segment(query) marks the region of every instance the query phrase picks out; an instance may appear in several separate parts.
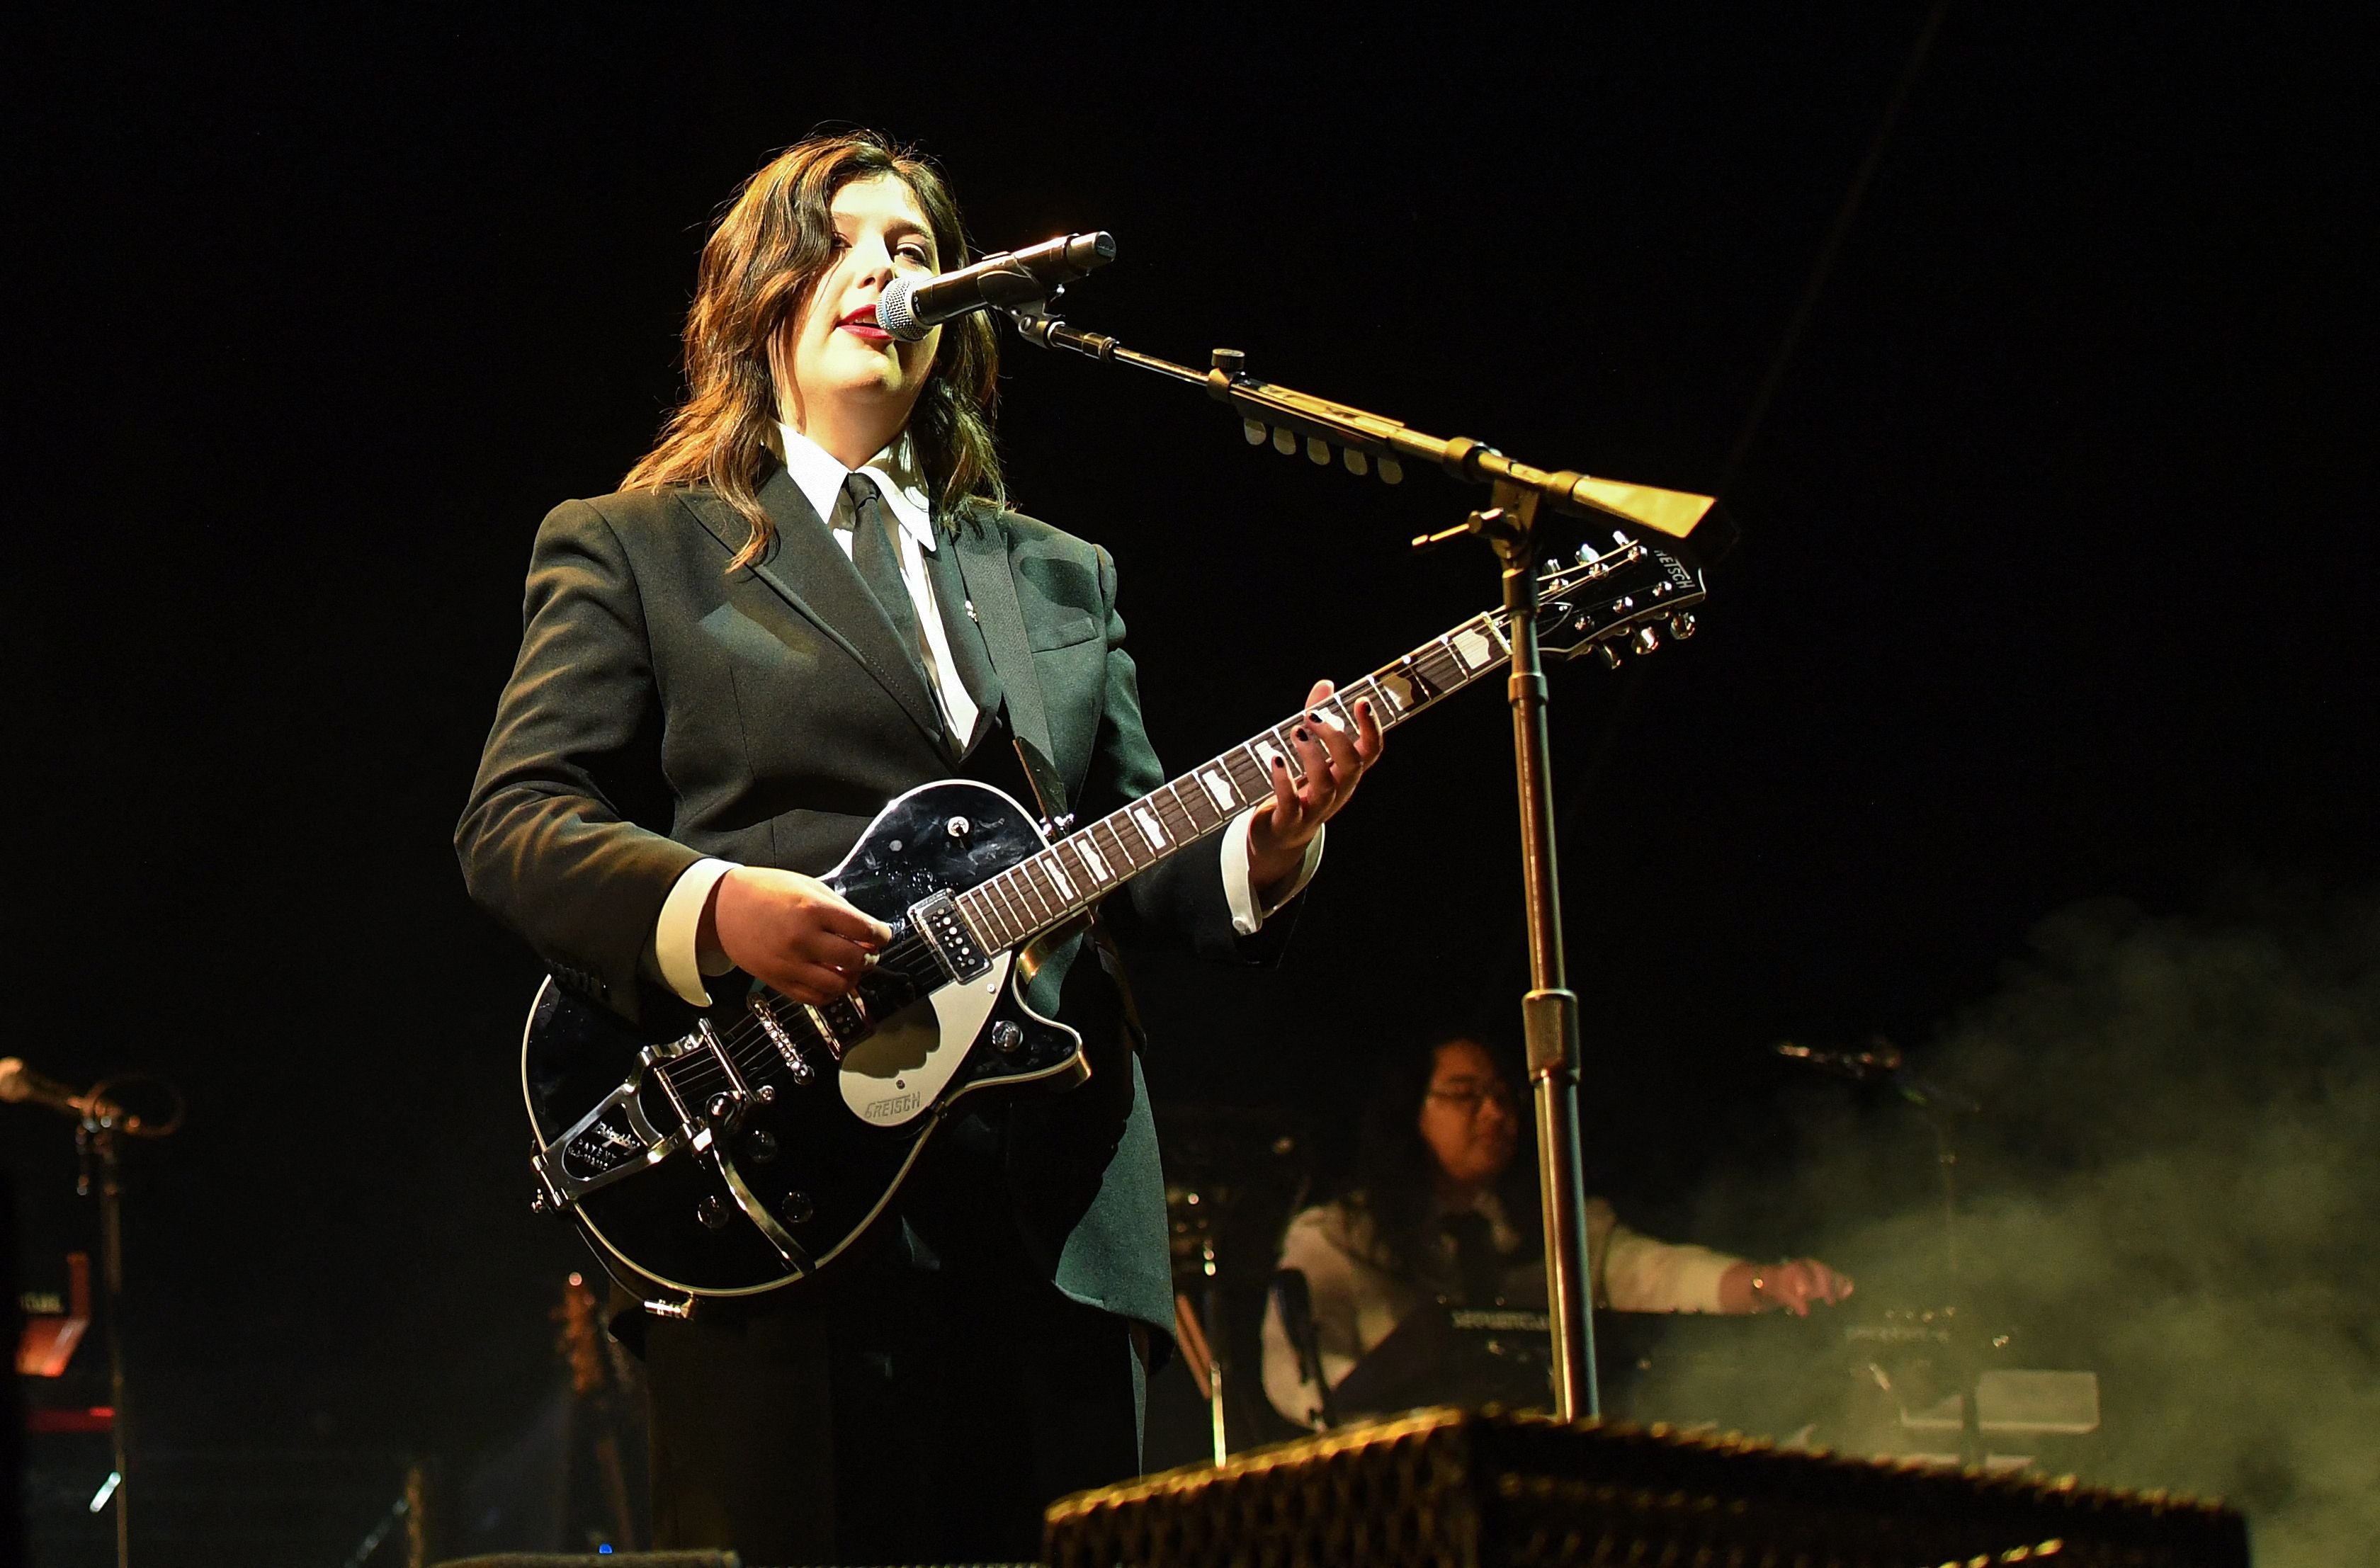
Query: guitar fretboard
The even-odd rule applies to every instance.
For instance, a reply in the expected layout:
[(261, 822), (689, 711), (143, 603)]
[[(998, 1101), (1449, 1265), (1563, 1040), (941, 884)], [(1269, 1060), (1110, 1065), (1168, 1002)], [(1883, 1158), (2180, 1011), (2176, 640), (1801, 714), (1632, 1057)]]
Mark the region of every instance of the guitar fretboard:
[(987, 952), (1000, 952), (1077, 917), (1123, 882), (1224, 827), (1235, 815), (1272, 796), (1271, 763), (1278, 758), (1299, 781), (1304, 774), (1293, 739), (1293, 731), (1318, 720), (1352, 735), (1357, 728), (1354, 707), (1366, 700), (1383, 731), (1401, 723), (1489, 672), (1503, 667), (1511, 653), (1499, 612), (1481, 614), (1334, 694), (1312, 712), (1294, 715), (957, 896), (958, 908)]

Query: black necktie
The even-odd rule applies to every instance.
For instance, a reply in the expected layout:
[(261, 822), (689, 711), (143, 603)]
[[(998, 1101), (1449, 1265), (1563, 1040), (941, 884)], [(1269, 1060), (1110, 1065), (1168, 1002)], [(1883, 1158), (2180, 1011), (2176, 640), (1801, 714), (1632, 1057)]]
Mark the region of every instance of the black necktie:
[(914, 670), (924, 679), (919, 622), (882, 511), (878, 485), (856, 471), (845, 480), (842, 492), (850, 509), (854, 531), (852, 559), (859, 574), (890, 621)]

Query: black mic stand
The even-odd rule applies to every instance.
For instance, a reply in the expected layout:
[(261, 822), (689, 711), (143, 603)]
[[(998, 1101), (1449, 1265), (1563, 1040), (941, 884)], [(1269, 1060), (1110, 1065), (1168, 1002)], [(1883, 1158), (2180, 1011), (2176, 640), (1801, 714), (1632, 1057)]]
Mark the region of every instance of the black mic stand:
[[(1531, 979), (1522, 1012), (1538, 1144), (1556, 1416), (1566, 1420), (1599, 1416), (1593, 1343), (1591, 1289), (1578, 1115), (1579, 1041), (1577, 996), (1566, 986), (1548, 741), (1547, 691), (1536, 636), (1539, 507), (1612, 518), (1682, 539), (1710, 512), (1712, 499), (1529, 467), (1472, 439), (1427, 437), (1396, 420), (1257, 380), (1246, 373), (1241, 351), (1218, 347), (1206, 372), (1124, 348), (1113, 338), (1067, 325), (1033, 308), (1011, 310), (1026, 339), (1201, 386), (1241, 415), (1245, 439), (1328, 466), (1335, 449), (1349, 471), (1360, 475), (1376, 468), (1384, 482), (1399, 482), (1405, 459), (1430, 463), (1463, 480), (1491, 485), (1490, 505), (1452, 529), (1415, 541), (1418, 547), (1467, 532), (1484, 535), (1498, 554), (1509, 626), (1512, 705)], [(1645, 651), (1658, 646), (1658, 634), (1647, 626), (1636, 634)], [(1608, 662), (1621, 656), (1605, 644)]]
[(79, 1161), (77, 1196), (91, 1196), (94, 1161), (97, 1167), (102, 1240), (102, 1293), (106, 1322), (111, 1404), (109, 1427), (113, 1457), (112, 1501), (115, 1509), (117, 1568), (129, 1568), (128, 1500), (133, 1491), (130, 1462), (129, 1423), (122, 1318), (123, 1284), (122, 1199), (118, 1142), (120, 1114), (96, 1087), (86, 1098), (86, 1109), (75, 1133)]
[(1879, 1034), (1862, 1051), (1818, 1050), (1784, 1040), (1772, 1048), (1777, 1055), (1863, 1083), (1880, 1082), (1890, 1088), (1925, 1119), (1934, 1143), (1941, 1201), (1941, 1284), (1950, 1377), (1956, 1388), (1960, 1463), (1970, 1469), (1983, 1465), (1985, 1454), (1979, 1416), (1979, 1380), (1982, 1369), (1973, 1317), (1963, 1324), (1957, 1319), (1963, 1299), (1962, 1258), (1959, 1240), (1959, 1210), (1954, 1114), (1977, 1114), (1983, 1107), (1972, 1098), (1929, 1082), (1908, 1069), (1900, 1048)]
[[(1884, 1080), (1923, 1116), (1932, 1135), (1941, 1190), (1942, 1217), (1941, 1233), (1947, 1310), (1953, 1318), (1964, 1302), (1962, 1261), (1959, 1240), (1959, 1211), (1954, 1114), (1980, 1111), (1975, 1101), (1930, 1084), (1898, 1066)], [(1952, 1322), (1952, 1372), (1957, 1381), (1961, 1464), (1971, 1468), (1983, 1465), (1986, 1453), (1980, 1425), (1979, 1397), (1981, 1357), (1974, 1335), (1980, 1331), (1973, 1320), (1962, 1325)]]
[[(90, 1197), (93, 1191), (95, 1164), (101, 1220), (102, 1286), (109, 1364), (112, 1474), (91, 1504), (91, 1513), (111, 1502), (115, 1509), (117, 1568), (129, 1568), (129, 1498), (133, 1492), (131, 1424), (125, 1351), (121, 1140), (129, 1137), (152, 1139), (168, 1136), (181, 1126), (185, 1107), (179, 1092), (150, 1075), (135, 1073), (98, 1083), (81, 1093), (18, 1095), (41, 1100), (77, 1118), (78, 1197)], [(128, 1113), (108, 1092), (122, 1082), (150, 1080), (164, 1088), (173, 1101), (173, 1110), (162, 1122)]]

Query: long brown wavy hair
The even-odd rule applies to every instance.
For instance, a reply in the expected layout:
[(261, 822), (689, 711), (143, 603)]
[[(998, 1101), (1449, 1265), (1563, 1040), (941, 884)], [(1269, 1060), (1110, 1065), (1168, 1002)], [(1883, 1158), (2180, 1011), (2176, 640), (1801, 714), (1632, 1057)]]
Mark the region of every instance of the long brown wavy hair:
[[(747, 521), (752, 532), (728, 570), (749, 565), (770, 550), (775, 531), (757, 494), (773, 453), (777, 407), (768, 349), (781, 331), (798, 318), (834, 255), (831, 202), (844, 185), (887, 175), (900, 178), (916, 197), (946, 270), (970, 261), (962, 218), (945, 180), (928, 159), (872, 130), (814, 135), (776, 156), (746, 182), (705, 243), (684, 335), (687, 398), (668, 418), (657, 444), (623, 480), (624, 490), (704, 483)], [(990, 425), (996, 393), (997, 343), (990, 317), (978, 311), (948, 324), (907, 427), (917, 462), (940, 513), (953, 519), (966, 517), (968, 501), (1004, 505), (1005, 492)]]

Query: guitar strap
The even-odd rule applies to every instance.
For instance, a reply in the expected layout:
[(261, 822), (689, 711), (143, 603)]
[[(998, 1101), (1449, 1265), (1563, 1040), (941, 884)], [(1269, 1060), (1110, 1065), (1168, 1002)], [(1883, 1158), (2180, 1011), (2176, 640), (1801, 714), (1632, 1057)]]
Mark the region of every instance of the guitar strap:
[[(1038, 675), (1034, 667), (1022, 610), (1002, 532), (988, 522), (950, 528), (970, 602), (974, 605), (1002, 697), (1014, 745), (1038, 812), (1053, 826), (1064, 820), (1071, 807), (1062, 777), (1050, 756), (1053, 749)], [(1090, 916), (1090, 935), (1119, 993), (1124, 1021), (1137, 1046), (1146, 1049), (1148, 1033), (1120, 951), (1095, 906)]]

